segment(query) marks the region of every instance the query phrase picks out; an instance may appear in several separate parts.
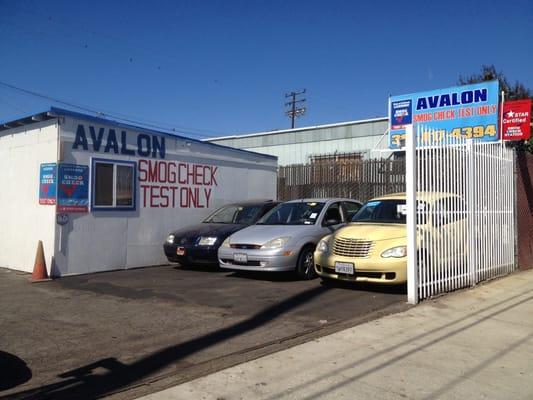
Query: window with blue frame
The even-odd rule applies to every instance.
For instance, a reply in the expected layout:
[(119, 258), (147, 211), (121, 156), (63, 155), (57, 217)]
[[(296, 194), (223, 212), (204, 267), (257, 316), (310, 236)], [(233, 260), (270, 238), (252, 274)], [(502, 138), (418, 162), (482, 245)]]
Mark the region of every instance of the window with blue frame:
[(91, 208), (94, 210), (135, 210), (136, 178), (136, 162), (99, 159), (92, 159), (92, 201)]

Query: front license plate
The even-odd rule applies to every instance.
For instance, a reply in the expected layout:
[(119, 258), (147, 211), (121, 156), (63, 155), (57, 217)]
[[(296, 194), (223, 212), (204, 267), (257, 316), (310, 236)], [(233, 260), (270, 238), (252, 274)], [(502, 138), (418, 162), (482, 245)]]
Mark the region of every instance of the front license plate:
[(185, 248), (181, 247), (177, 247), (176, 251), (176, 255), (181, 256), (185, 255)]
[(239, 253), (235, 253), (233, 256), (234, 261), (238, 263), (247, 263), (247, 254)]
[(338, 273), (354, 275), (354, 265), (353, 263), (339, 262), (335, 262), (335, 272)]

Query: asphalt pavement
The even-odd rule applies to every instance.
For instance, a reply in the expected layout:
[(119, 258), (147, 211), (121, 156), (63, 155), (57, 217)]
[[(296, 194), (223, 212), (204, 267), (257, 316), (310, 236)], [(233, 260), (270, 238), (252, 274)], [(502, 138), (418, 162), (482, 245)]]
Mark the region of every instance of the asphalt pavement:
[(475, 399), (533, 400), (533, 269), (484, 283), (473, 288), (426, 301), (406, 311), (375, 320), (230, 368), (209, 375), (148, 396), (143, 400), (201, 399), (206, 400), (266, 399), (270, 400), (287, 399)]
[(104, 396), (129, 399), (159, 390), (338, 331), (362, 322), (405, 309), (405, 287), (398, 288), (357, 285), (325, 286), (319, 280), (299, 281), (291, 274), (250, 274), (222, 271), (211, 268), (187, 269), (171, 266), (164, 266), (62, 278), (48, 282), (30, 284), (26, 274), (0, 268), (0, 370), (10, 372), (0, 374), (0, 398), (92, 398)]

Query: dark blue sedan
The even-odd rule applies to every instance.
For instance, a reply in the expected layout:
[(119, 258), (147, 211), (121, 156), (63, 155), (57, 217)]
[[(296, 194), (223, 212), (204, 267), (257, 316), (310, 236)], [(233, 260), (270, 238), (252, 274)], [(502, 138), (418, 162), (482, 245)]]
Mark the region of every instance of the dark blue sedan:
[(267, 212), (280, 202), (270, 201), (252, 201), (226, 205), (214, 212), (200, 224), (183, 228), (170, 233), (164, 245), (165, 255), (170, 262), (177, 262), (184, 266), (189, 266), (195, 264), (218, 264), (217, 251), (224, 240), (233, 233), (255, 223)]

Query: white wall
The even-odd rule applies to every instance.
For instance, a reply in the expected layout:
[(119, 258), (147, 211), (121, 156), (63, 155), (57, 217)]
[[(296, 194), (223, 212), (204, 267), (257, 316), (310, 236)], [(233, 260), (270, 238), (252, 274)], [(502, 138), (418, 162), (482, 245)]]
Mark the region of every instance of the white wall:
[(58, 128), (55, 120), (46, 121), (0, 132), (0, 267), (4, 267), (29, 272), (33, 270), (38, 240), (43, 241), (46, 262), (49, 273), (51, 266), (54, 244), (55, 205), (39, 205), (39, 185), (40, 163), (56, 163), (57, 155)]
[[(173, 208), (155, 208), (143, 205), (141, 196), (137, 195), (137, 209), (133, 211), (93, 211), (79, 214), (71, 213), (69, 223), (63, 227), (56, 226), (58, 240), (56, 246), (56, 264), (60, 275), (68, 275), (167, 263), (163, 250), (163, 244), (169, 232), (177, 228), (197, 223), (217, 208), (226, 203), (251, 199), (276, 199), (276, 160), (229, 148), (169, 136), (165, 136), (166, 150), (165, 161), (176, 161), (217, 166), (217, 186), (210, 187), (212, 194), (208, 208), (182, 208), (178, 205)], [(60, 133), (62, 145), (63, 162), (86, 165), (90, 166), (92, 157), (114, 160), (125, 160), (138, 162), (142, 159), (155, 161), (161, 158), (144, 157), (116, 154), (112, 151), (105, 153), (105, 137), (110, 127), (115, 129), (118, 137), (126, 129), (128, 148), (135, 149), (138, 130), (121, 128), (110, 124), (66, 117), (61, 117)], [(88, 140), (88, 151), (82, 148), (72, 149), (78, 124), (84, 124)], [(89, 133), (88, 126), (95, 126), (97, 133), (100, 128), (105, 128), (104, 141), (99, 151), (94, 151)], [(198, 185), (189, 185), (193, 188), (205, 188)], [(139, 181), (136, 189), (139, 193)]]

